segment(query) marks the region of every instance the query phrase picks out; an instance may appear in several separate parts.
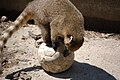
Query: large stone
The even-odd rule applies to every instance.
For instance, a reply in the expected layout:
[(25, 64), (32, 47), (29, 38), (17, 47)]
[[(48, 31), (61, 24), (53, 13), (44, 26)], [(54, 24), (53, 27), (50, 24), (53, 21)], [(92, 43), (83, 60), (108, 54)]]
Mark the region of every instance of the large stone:
[(65, 45), (60, 45), (58, 49), (58, 52), (55, 52), (53, 48), (49, 47), (46, 46), (45, 43), (42, 43), (39, 48), (38, 53), (39, 57), (38, 55), (38, 58), (42, 67), (45, 71), (53, 73), (57, 73), (62, 72), (70, 68), (74, 61), (74, 52), (72, 52), (66, 57), (63, 56), (64, 46)]

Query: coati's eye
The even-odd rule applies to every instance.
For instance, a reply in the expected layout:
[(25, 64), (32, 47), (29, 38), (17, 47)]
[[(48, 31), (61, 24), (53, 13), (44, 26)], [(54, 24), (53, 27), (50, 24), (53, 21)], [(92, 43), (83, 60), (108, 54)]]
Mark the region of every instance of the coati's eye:
[(63, 38), (60, 36), (58, 36), (57, 39), (57, 41), (64, 42), (64, 38)]
[(69, 38), (73, 35), (67, 35), (68, 39)]

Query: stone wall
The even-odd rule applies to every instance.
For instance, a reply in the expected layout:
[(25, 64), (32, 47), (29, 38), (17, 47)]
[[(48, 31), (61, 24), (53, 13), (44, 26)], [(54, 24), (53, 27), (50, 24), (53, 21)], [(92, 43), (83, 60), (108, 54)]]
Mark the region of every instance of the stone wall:
[[(84, 16), (99, 18), (107, 19), (109, 20), (120, 21), (120, 0), (71, 0), (75, 5), (82, 13)], [(12, 10), (21, 11), (25, 8), (26, 4), (30, 1), (33, 1), (31, 0), (0, 0), (0, 9), (3, 8), (4, 8), (8, 10)]]
[[(74, 5), (81, 11), (84, 16), (85, 20), (85, 28), (91, 30), (98, 30), (102, 31), (106, 30), (112, 32), (119, 32), (120, 34), (120, 0), (71, 0)], [(26, 6), (28, 2), (33, 1), (31, 0), (0, 0), (0, 16), (6, 15), (4, 16), (6, 16), (10, 19), (12, 18), (13, 20), (16, 19), (16, 18), (21, 12), (25, 7)], [(5, 11), (3, 10), (9, 10), (9, 11)], [(10, 10), (12, 12), (9, 12)]]
[(8, 10), (11, 10), (22, 11), (25, 7), (29, 1), (32, 1), (30, 0), (0, 0), (0, 9), (4, 8)]
[(93, 17), (107, 19), (109, 20), (120, 21), (120, 0), (71, 0), (75, 5), (83, 14), (84, 16)]

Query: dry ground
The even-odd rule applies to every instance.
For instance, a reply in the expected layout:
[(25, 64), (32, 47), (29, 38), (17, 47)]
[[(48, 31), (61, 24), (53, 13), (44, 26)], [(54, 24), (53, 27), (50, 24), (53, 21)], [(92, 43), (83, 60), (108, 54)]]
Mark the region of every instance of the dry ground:
[[(43, 70), (40, 66), (38, 59), (39, 59), (37, 51), (38, 49), (35, 45), (36, 40), (35, 40), (30, 36), (28, 32), (30, 31), (35, 34), (40, 34), (40, 30), (34, 25), (27, 25), (27, 26), (22, 28), (13, 35), (9, 40), (6, 45), (4, 49), (4, 53), (6, 60), (5, 58), (4, 65), (5, 69), (2, 76), (1, 75), (0, 80), (17, 80), (17, 78), (21, 78), (21, 80), (120, 80), (120, 36), (119, 34), (109, 33), (102, 33), (91, 31), (85, 31), (85, 41), (83, 45), (79, 50), (75, 52), (75, 60), (71, 68), (68, 70), (64, 72), (56, 74), (48, 73)], [(8, 28), (11, 22), (10, 21), (8, 22), (1, 22), (0, 25), (0, 32), (4, 30), (7, 26)]]

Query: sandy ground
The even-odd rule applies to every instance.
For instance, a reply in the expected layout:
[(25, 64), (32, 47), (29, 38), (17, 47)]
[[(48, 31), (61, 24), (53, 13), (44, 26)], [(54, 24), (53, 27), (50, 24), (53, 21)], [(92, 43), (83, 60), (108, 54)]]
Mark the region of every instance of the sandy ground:
[[(28, 31), (30, 31), (35, 34), (40, 34), (40, 30), (36, 27), (33, 25), (29, 25), (29, 27), (23, 27), (12, 36), (7, 43), (4, 49), (5, 61), (6, 64), (4, 65), (5, 69), (2, 76), (1, 75), (0, 80), (17, 80), (18, 77), (21, 77), (21, 80), (120, 80), (120, 36), (119, 34), (107, 33), (102, 33), (91, 31), (85, 31), (85, 41), (83, 45), (79, 50), (75, 52), (75, 59), (73, 64), (70, 69), (64, 72), (56, 74), (48, 73), (43, 70), (40, 65), (38, 59), (39, 61), (38, 52), (37, 54), (38, 49), (35, 45), (36, 40), (35, 40), (29, 35)], [(3, 22), (1, 23), (0, 24), (0, 33), (3, 29), (4, 31), (4, 28), (9, 26), (9, 23)]]

